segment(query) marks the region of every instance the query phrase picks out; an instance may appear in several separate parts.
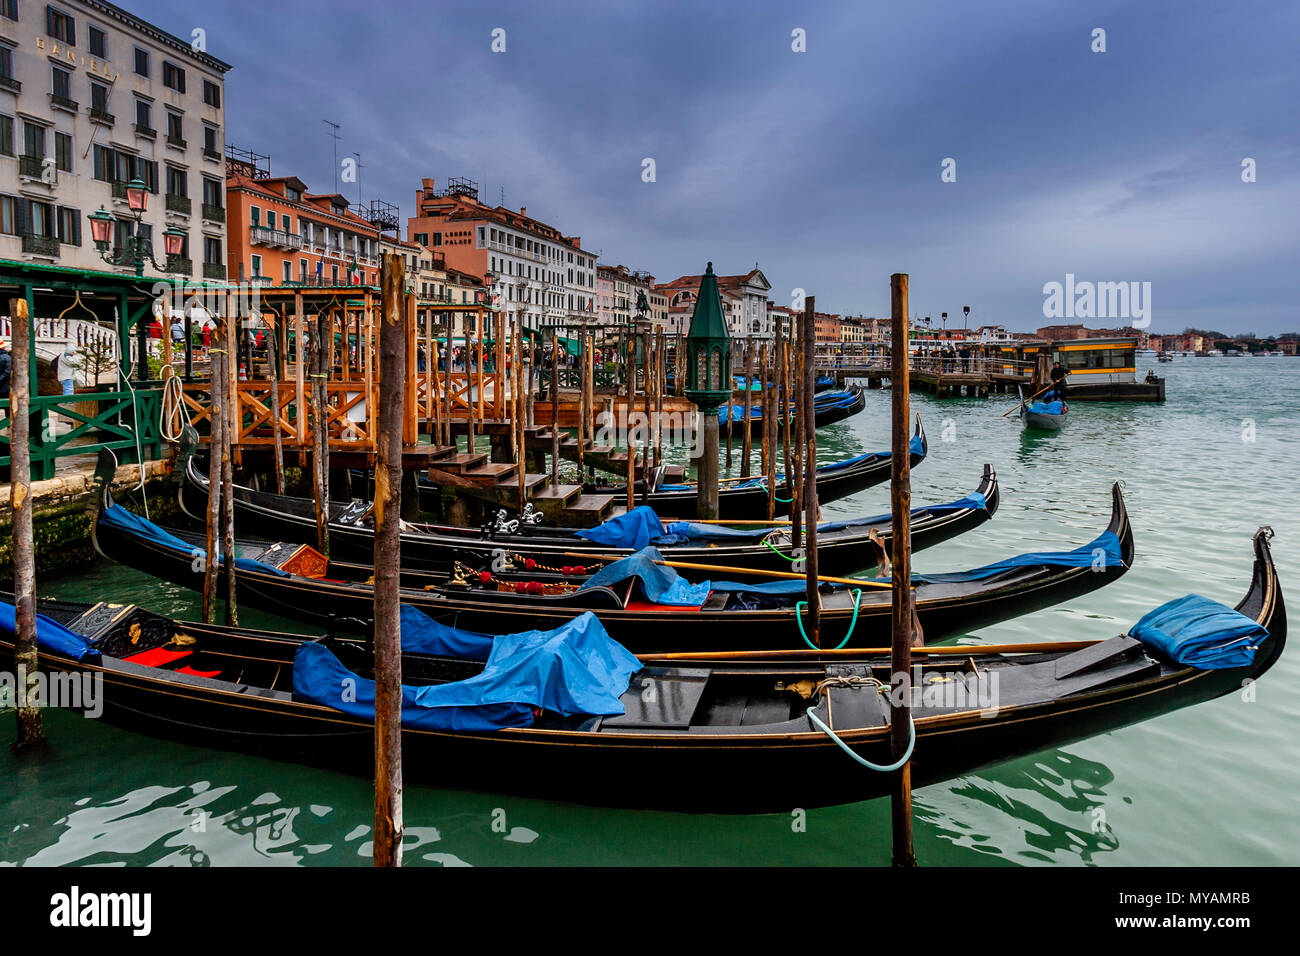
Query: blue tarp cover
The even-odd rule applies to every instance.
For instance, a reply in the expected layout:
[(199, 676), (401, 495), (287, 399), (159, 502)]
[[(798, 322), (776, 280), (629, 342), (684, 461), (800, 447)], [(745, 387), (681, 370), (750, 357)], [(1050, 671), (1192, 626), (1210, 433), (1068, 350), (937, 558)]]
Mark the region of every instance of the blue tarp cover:
[(1191, 594), (1162, 605), (1144, 615), (1130, 631), (1131, 635), (1178, 663), (1204, 669), (1221, 669), (1247, 666), (1253, 662), (1256, 648), (1268, 635), (1267, 630), (1256, 621), (1225, 605), (1196, 594)]
[[(708, 525), (691, 522), (669, 522), (665, 536), (651, 540), (654, 545), (662, 546), (695, 542), (760, 540), (774, 531), (790, 529), (788, 525), (781, 527), (774, 526), (755, 529), (731, 528), (719, 525)], [(928, 512), (940, 513), (958, 510), (973, 509), (985, 510), (988, 504), (983, 493), (976, 492), (961, 499), (948, 503), (914, 509), (911, 513), (914, 518)], [(889, 512), (880, 515), (839, 520), (820, 523), (818, 527), (819, 533), (888, 522), (892, 517)]]
[[(625, 713), (620, 697), (627, 689), (631, 676), (642, 667), (638, 659), (610, 638), (594, 614), (588, 612), (552, 631), (531, 631), (495, 637), (483, 672), (462, 682), (417, 687), (402, 685), (402, 726), (431, 730), (472, 732), (531, 725), (536, 707), (565, 715), (619, 715)], [(293, 676), (295, 697), (373, 721), (375, 684), (348, 671), (328, 648), (319, 643), (305, 642), (296, 649)]]
[(407, 652), (476, 660), (487, 660), (494, 640), (492, 635), (450, 627), (435, 621), (417, 608), (403, 604), (400, 609), (400, 637), (402, 649)]
[[(1091, 542), (1071, 551), (1063, 552), (1041, 552), (1025, 553), (988, 565), (968, 571), (912, 575), (912, 580), (919, 582), (965, 582), (983, 579), (1014, 568), (1044, 565), (1067, 567), (1087, 567), (1096, 564), (1097, 568), (1123, 566), (1120, 540), (1108, 529)], [(889, 581), (887, 577), (872, 580)]]
[(654, 539), (668, 533), (652, 507), (643, 505), (610, 519), (595, 527), (576, 531), (575, 535), (605, 546), (638, 550), (646, 547)]
[(707, 600), (711, 587), (709, 583), (692, 584), (681, 578), (673, 568), (654, 563), (663, 560), (662, 554), (652, 546), (640, 550), (635, 554), (611, 563), (587, 579), (577, 590), (603, 586), (612, 586), (630, 578), (638, 579), (645, 598), (649, 601), (665, 605), (698, 607)]
[[(817, 474), (827, 474), (857, 465), (870, 459), (890, 458), (891, 452), (887, 450), (882, 452), (868, 453), (840, 461), (817, 466)], [(921, 459), (925, 457), (926, 449), (920, 435), (916, 435), (909, 441), (909, 455)], [(696, 489), (696, 484), (663, 484), (658, 487), (658, 491), (680, 491)], [(766, 477), (760, 477), (749, 481), (732, 484), (731, 488), (743, 488), (761, 486), (766, 487)], [(775, 475), (778, 485), (785, 481), (784, 472)]]
[[(36, 636), (38, 647), (78, 660), (82, 660), (88, 657), (98, 657), (101, 653), (89, 644), (85, 638), (44, 615), (36, 614)], [(16, 640), (17, 635), (16, 614), (15, 605), (0, 601), (0, 631), (10, 640)]]
[[(204, 550), (175, 536), (144, 518), (116, 504), (112, 504), (101, 513), (99, 520), (104, 524), (147, 539), (168, 548), (185, 552), (187, 555), (196, 556), (204, 554)], [(289, 577), (288, 573), (271, 565), (251, 559), (236, 556), (235, 566), (247, 570), (268, 572), (284, 577)]]
[(1039, 414), (1059, 415), (1063, 413), (1063, 402), (1056, 400), (1048, 403), (1038, 402), (1034, 402), (1028, 406), (1029, 412)]

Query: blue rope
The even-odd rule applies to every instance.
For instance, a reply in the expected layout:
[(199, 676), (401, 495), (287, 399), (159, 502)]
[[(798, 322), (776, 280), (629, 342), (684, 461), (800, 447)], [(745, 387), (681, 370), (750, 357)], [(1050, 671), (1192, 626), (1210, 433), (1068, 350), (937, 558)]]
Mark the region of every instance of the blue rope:
[(909, 761), (913, 751), (916, 737), (914, 724), (909, 711), (909, 739), (907, 747), (903, 755), (894, 763), (887, 765), (881, 765), (873, 763), (858, 755), (833, 732), (830, 727), (817, 717), (813, 708), (808, 708), (807, 715), (812, 722), (827, 735), (845, 752), (859, 764), (871, 770), (884, 773), (892, 772), (900, 769)]
[[(861, 589), (855, 589), (851, 592), (854, 597), (854, 611), (847, 634), (841, 643), (834, 650), (842, 649), (848, 642), (853, 632), (858, 616), (860, 605)], [(800, 601), (795, 603), (796, 619), (800, 633), (808, 647), (814, 650), (822, 650), (809, 640), (802, 623), (801, 607), (807, 607), (807, 601)]]

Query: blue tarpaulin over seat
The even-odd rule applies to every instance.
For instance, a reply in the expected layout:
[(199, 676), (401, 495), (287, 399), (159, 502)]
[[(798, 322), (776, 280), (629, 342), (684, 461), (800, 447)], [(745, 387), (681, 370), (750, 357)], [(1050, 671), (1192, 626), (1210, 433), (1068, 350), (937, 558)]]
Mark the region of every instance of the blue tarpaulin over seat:
[[(758, 541), (775, 531), (789, 531), (789, 526), (771, 526), (754, 529), (732, 528), (720, 525), (709, 525), (685, 521), (668, 523), (666, 534), (652, 541), (656, 546), (663, 546), (696, 542), (725, 542)], [(987, 499), (981, 492), (975, 492), (963, 498), (952, 502), (913, 509), (912, 518), (928, 512), (939, 513), (970, 509), (987, 510)], [(818, 525), (818, 532), (838, 531), (855, 527), (879, 524), (891, 520), (891, 513), (824, 522)]]
[(1227, 606), (1196, 594), (1191, 594), (1162, 605), (1144, 615), (1129, 633), (1134, 637), (1178, 663), (1203, 669), (1222, 669), (1248, 666), (1253, 662), (1256, 648), (1268, 635), (1267, 629), (1254, 620)]
[[(913, 574), (911, 580), (918, 582), (950, 583), (980, 580), (1012, 569), (1043, 565), (1065, 567), (1094, 567), (1098, 569), (1124, 566), (1120, 541), (1114, 532), (1107, 530), (1091, 542), (1071, 551), (1061, 552), (1034, 552), (1021, 554), (998, 562), (967, 571), (925, 574)], [(889, 577), (871, 579), (878, 581), (890, 581)]]
[(668, 533), (652, 507), (642, 505), (606, 521), (596, 527), (575, 531), (576, 535), (596, 543), (611, 547), (639, 550), (650, 544), (652, 540)]
[[(99, 521), (109, 527), (146, 539), (169, 549), (181, 551), (193, 558), (205, 554), (204, 549), (185, 541), (138, 515), (117, 504), (112, 504), (101, 512)], [(246, 570), (267, 572), (286, 577), (288, 573), (271, 565), (251, 559), (235, 556), (235, 566)]]
[[(36, 614), (36, 636), (38, 647), (77, 660), (100, 656), (100, 651), (93, 647), (83, 636), (72, 631), (55, 621), (43, 615)], [(0, 631), (9, 641), (17, 641), (16, 609), (14, 605), (6, 602), (0, 602)]]
[(644, 598), (655, 603), (676, 606), (698, 607), (707, 600), (711, 587), (708, 582), (693, 585), (681, 578), (673, 568), (654, 563), (664, 559), (656, 547), (650, 546), (640, 550), (635, 554), (611, 563), (590, 577), (578, 588), (579, 592), (588, 588), (609, 587), (632, 578), (638, 579)]
[[(588, 611), (557, 629), (496, 636), (482, 673), (466, 680), (431, 686), (402, 686), (401, 718), (403, 726), (432, 730), (472, 732), (531, 725), (537, 708), (564, 715), (620, 715), (626, 712), (620, 698), (627, 689), (632, 675), (642, 668), (639, 660), (609, 636), (595, 615)], [(324, 644), (307, 641), (296, 649), (293, 673), (294, 697), (368, 720), (374, 719), (375, 684), (350, 672)]]
[(1039, 414), (1059, 415), (1063, 413), (1064, 407), (1063, 402), (1056, 400), (1048, 403), (1038, 402), (1031, 403), (1028, 407), (1029, 412)]
[(494, 640), (493, 635), (450, 627), (434, 620), (417, 608), (403, 604), (400, 608), (400, 636), (401, 646), (404, 652), (478, 660), (487, 660)]

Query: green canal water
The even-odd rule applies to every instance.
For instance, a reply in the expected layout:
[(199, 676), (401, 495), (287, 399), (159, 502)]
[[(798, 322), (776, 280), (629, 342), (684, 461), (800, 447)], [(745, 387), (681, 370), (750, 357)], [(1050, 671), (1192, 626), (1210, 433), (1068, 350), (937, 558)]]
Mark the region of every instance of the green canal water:
[[(974, 489), (985, 461), (997, 467), (1003, 498), (996, 518), (978, 530), (916, 556), (917, 570), (958, 570), (1022, 551), (1074, 547), (1091, 539), (1107, 523), (1110, 482), (1123, 479), (1136, 534), (1137, 563), (1125, 577), (1098, 593), (974, 633), (985, 640), (1104, 638), (1125, 631), (1146, 609), (1191, 591), (1234, 604), (1249, 583), (1251, 534), (1260, 524), (1272, 524), (1284, 590), (1300, 605), (1300, 524), (1295, 507), (1300, 456), (1300, 360), (1296, 359), (1182, 358), (1158, 367), (1169, 378), (1167, 405), (1077, 404), (1063, 433), (1029, 437), (1001, 400), (912, 398), (931, 439), (930, 457), (912, 473), (914, 503), (952, 500)], [(1263, 865), (1300, 863), (1300, 694), (1300, 649), (1292, 647), (1257, 686), (1255, 700), (1230, 697), (915, 792), (916, 847), (922, 865)], [(45, 715), (52, 748), (39, 759), (19, 761), (0, 748), (0, 862), (8, 864), (367, 865), (372, 789), (364, 779), (160, 741), (60, 712)], [(888, 864), (890, 851), (888, 800), (794, 814), (737, 817), (602, 810), (484, 793), (406, 787), (407, 865), (666, 864)], [(165, 613), (192, 617), (198, 608), (191, 593), (121, 567), (102, 565), (75, 577), (40, 581), (42, 596), (137, 602)], [(828, 460), (888, 446), (888, 394), (872, 392), (865, 414), (819, 432), (819, 459)], [(880, 513), (888, 508), (887, 486), (826, 507), (829, 514)], [(0, 714), (0, 739), (12, 739), (13, 713)], [(245, 623), (285, 624), (247, 612)], [(845, 759), (843, 774), (868, 773)]]

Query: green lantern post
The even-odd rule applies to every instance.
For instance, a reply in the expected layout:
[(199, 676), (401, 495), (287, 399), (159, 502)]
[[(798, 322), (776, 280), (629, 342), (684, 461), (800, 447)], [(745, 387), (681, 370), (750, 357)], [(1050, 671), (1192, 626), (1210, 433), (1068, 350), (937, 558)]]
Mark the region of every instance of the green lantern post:
[(731, 340), (724, 317), (716, 278), (710, 261), (701, 282), (686, 341), (687, 357), (686, 396), (697, 405), (702, 418), (703, 444), (697, 463), (698, 495), (698, 518), (708, 520), (718, 518), (718, 469), (719, 425), (717, 408), (729, 398), (733, 390), (731, 367)]

